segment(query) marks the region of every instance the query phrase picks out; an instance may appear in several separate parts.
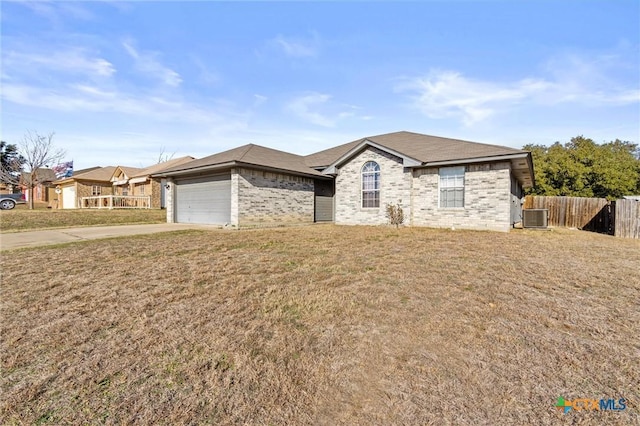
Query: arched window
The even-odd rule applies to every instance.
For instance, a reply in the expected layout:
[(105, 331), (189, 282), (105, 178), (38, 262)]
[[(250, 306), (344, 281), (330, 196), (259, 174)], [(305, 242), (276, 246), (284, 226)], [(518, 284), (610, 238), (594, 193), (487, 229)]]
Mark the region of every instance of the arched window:
[(368, 161), (362, 168), (362, 208), (378, 208), (380, 205), (380, 167), (375, 161)]

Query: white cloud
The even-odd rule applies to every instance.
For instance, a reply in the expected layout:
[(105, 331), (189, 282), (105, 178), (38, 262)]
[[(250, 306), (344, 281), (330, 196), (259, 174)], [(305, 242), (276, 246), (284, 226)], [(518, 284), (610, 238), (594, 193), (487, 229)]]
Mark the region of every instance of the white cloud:
[(163, 121), (201, 123), (217, 123), (237, 120), (239, 115), (224, 108), (222, 112), (214, 108), (206, 108), (179, 100), (141, 94), (127, 93), (115, 90), (108, 90), (85, 84), (77, 84), (54, 89), (9, 83), (3, 84), (2, 100), (25, 106), (37, 107), (54, 111), (71, 112), (111, 112), (130, 115), (136, 115), (146, 119)]
[(409, 90), (415, 92), (415, 105), (426, 115), (431, 118), (461, 117), (464, 123), (468, 125), (484, 120), (493, 115), (498, 104), (507, 104), (516, 102), (526, 97), (529, 89), (538, 85), (540, 83), (531, 81), (518, 85), (502, 85), (491, 82), (468, 79), (458, 72), (434, 70), (425, 77), (414, 79), (401, 86), (399, 90)]
[(81, 6), (80, 2), (58, 2), (42, 0), (37, 1), (32, 1), (20, 2), (18, 3), (28, 8), (34, 13), (47, 19), (53, 24), (57, 26), (61, 25), (62, 21), (67, 17), (75, 19), (89, 21), (95, 18), (94, 14), (87, 9)]
[(92, 55), (83, 49), (77, 48), (61, 48), (47, 53), (40, 52), (30, 53), (19, 52), (14, 50), (7, 52), (3, 55), (3, 64), (9, 76), (14, 73), (22, 74), (36, 68), (37, 72), (47, 75), (52, 71), (67, 72), (77, 74), (82, 74), (89, 77), (108, 77), (114, 74), (116, 70), (113, 64), (106, 59)]
[(319, 49), (319, 37), (314, 33), (312, 39), (306, 39), (287, 37), (280, 35), (271, 40), (271, 44), (275, 46), (287, 55), (287, 56), (300, 58), (305, 57), (312, 57), (317, 56)]
[(190, 55), (192, 63), (198, 71), (198, 82), (206, 86), (214, 87), (219, 85), (222, 79), (219, 73), (212, 69), (199, 57), (196, 55)]
[[(187, 98), (185, 94), (174, 90), (165, 91), (156, 86), (148, 87), (138, 84), (122, 71), (116, 79), (116, 67), (106, 58), (96, 52), (98, 48), (72, 47), (56, 44), (49, 46), (42, 44), (36, 45), (25, 40), (12, 39), (10, 50), (5, 47), (2, 53), (2, 89), (0, 97), (4, 106), (3, 115), (15, 110), (32, 111), (23, 117), (27, 123), (35, 117), (61, 117), (72, 125), (82, 127), (84, 120), (96, 119), (97, 127), (111, 123), (115, 128), (145, 126), (149, 129), (173, 127), (180, 128), (189, 127), (202, 130), (211, 127), (243, 126), (247, 119), (247, 113), (233, 104), (208, 97), (206, 103)], [(156, 54), (138, 50), (132, 41), (127, 40), (125, 49), (139, 71), (145, 70), (147, 74), (154, 72), (168, 85), (177, 86), (181, 80), (180, 76), (159, 62)], [(57, 124), (56, 129), (64, 126)]]
[(312, 93), (295, 98), (288, 103), (286, 109), (300, 118), (313, 124), (325, 127), (333, 127), (336, 121), (312, 109), (324, 104), (331, 99), (330, 95), (318, 93)]
[(157, 78), (167, 85), (175, 87), (179, 86), (183, 81), (179, 73), (161, 64), (157, 57), (160, 55), (156, 52), (148, 52), (150, 51), (141, 52), (136, 49), (132, 40), (124, 40), (122, 44), (127, 53), (134, 59), (136, 69), (145, 75)]
[(623, 105), (640, 102), (640, 85), (637, 74), (637, 63), (630, 66), (628, 60), (634, 56), (638, 57), (637, 50), (624, 49), (607, 54), (596, 55), (587, 59), (579, 55), (573, 54), (559, 56), (552, 58), (544, 64), (543, 68), (550, 76), (549, 81), (550, 90), (541, 93), (540, 101), (546, 103), (552, 103), (573, 102), (587, 104), (602, 103), (610, 105)]
[(312, 92), (291, 99), (286, 105), (285, 109), (299, 118), (309, 123), (328, 128), (335, 127), (338, 123), (348, 119), (355, 119), (368, 120), (372, 117), (366, 116), (362, 116), (358, 114), (360, 107), (353, 105), (343, 104), (331, 102), (332, 96), (327, 94)]
[(467, 127), (488, 119), (494, 115), (519, 105), (545, 106), (572, 103), (583, 106), (612, 105), (625, 105), (640, 102), (640, 88), (622, 84), (605, 73), (611, 69), (611, 57), (602, 57), (588, 62), (575, 55), (550, 61), (546, 66), (547, 78), (531, 77), (509, 82), (474, 79), (464, 76), (461, 72), (448, 70), (431, 70), (426, 76), (404, 80), (396, 87), (397, 91), (411, 93), (413, 106), (432, 119), (453, 118), (460, 119)]
[(269, 97), (258, 94), (254, 94), (254, 100), (253, 107), (257, 107), (263, 104), (268, 101), (268, 98)]

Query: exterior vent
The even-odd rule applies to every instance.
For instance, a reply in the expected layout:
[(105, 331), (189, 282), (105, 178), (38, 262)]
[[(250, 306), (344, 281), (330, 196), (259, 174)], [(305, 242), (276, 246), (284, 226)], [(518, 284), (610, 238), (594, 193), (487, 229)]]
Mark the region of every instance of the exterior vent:
[(524, 209), (523, 212), (523, 228), (537, 228), (546, 229), (548, 225), (548, 209)]

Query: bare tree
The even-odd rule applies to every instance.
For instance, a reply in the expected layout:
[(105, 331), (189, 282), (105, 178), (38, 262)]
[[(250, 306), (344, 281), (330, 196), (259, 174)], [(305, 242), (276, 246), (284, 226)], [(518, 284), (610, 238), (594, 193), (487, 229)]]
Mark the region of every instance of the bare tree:
[(53, 143), (54, 132), (45, 136), (41, 135), (36, 132), (27, 132), (24, 136), (20, 144), (20, 151), (24, 161), (25, 172), (23, 179), (23, 183), (28, 187), (29, 209), (34, 209), (34, 189), (41, 181), (40, 170), (60, 162), (66, 154), (64, 150), (56, 148)]
[(157, 164), (158, 163), (159, 164), (170, 160), (174, 158), (175, 152), (170, 155), (168, 155), (165, 151), (165, 147), (163, 146), (162, 145)]

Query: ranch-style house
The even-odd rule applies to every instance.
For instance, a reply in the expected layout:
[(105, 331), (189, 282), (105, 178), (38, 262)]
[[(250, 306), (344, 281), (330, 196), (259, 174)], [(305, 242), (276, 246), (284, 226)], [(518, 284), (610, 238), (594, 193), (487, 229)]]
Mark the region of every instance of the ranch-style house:
[(350, 225), (378, 225), (387, 223), (386, 204), (400, 204), (405, 216), (405, 225), (507, 231), (521, 220), (521, 201), (524, 189), (534, 184), (532, 157), (529, 152), (512, 148), (401, 131), (363, 138), (306, 156), (302, 156), (251, 144), (171, 167), (155, 175), (167, 184), (167, 221), (220, 225), (234, 227), (322, 222)]

